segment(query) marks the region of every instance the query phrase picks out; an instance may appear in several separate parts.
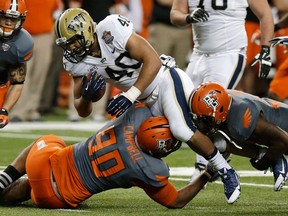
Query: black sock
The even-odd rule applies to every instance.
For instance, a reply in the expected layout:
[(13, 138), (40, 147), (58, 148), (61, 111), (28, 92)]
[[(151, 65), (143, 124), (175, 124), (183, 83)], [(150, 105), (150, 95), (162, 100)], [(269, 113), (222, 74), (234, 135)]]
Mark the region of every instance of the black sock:
[(0, 193), (8, 186), (16, 180), (20, 178), (21, 176), (21, 174), (11, 165), (10, 165), (1, 173), (0, 174)]

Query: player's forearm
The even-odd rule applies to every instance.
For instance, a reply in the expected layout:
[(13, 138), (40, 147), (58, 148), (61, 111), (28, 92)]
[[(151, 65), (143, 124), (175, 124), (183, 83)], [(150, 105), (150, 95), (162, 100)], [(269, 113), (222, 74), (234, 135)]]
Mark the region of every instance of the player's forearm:
[(263, 17), (260, 21), (260, 29), (262, 33), (261, 36), (261, 45), (265, 45), (270, 46), (270, 44), (269, 39), (270, 41), (273, 37), (274, 33), (274, 27), (273, 18), (268, 15), (268, 16)]
[(82, 98), (75, 99), (74, 101), (74, 105), (77, 111), (79, 116), (84, 118), (90, 115), (92, 111), (92, 102), (90, 101), (88, 101), (81, 97)]
[(3, 107), (4, 108), (5, 108), (9, 113), (14, 105), (15, 105), (19, 98), (21, 94), (23, 88), (23, 84), (17, 84), (13, 85), (10, 85), (10, 86), (7, 93), (6, 98), (4, 102)]
[(183, 27), (188, 26), (188, 23), (186, 21), (186, 17), (190, 14), (183, 13), (177, 10), (172, 9), (170, 13), (170, 20), (172, 24), (179, 27)]
[(209, 172), (204, 172), (198, 179), (191, 184), (190, 184), (179, 190), (178, 191), (178, 195), (176, 199), (169, 207), (170, 208), (182, 208), (196, 196), (201, 190), (209, 180), (211, 178), (210, 174), (207, 173)]

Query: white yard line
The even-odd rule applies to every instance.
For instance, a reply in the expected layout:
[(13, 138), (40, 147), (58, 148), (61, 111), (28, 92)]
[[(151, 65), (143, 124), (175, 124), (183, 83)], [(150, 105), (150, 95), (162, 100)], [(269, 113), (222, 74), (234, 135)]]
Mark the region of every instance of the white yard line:
[(49, 121), (51, 122), (22, 122), (16, 123), (12, 122), (8, 124), (5, 128), (1, 129), (1, 132), (12, 131), (36, 130), (47, 130), (45, 129), (52, 130), (69, 130), (88, 131), (96, 131), (106, 124), (108, 122), (102, 122), (98, 123), (98, 122), (89, 121), (85, 122), (86, 121), (76, 122), (53, 122)]

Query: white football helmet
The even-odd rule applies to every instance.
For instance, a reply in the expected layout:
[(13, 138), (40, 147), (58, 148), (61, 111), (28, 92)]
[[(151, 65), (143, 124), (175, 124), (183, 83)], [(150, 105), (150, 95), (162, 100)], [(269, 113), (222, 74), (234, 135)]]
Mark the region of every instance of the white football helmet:
[(24, 0), (1, 0), (0, 3), (0, 38), (4, 39), (8, 39), (12, 37), (18, 33), (22, 27), (26, 17), (26, 5)]
[(92, 46), (95, 40), (95, 32), (96, 24), (88, 13), (88, 12), (80, 8), (70, 8), (63, 12), (58, 18), (55, 23), (56, 44), (60, 46), (64, 49), (64, 57), (69, 61), (73, 63), (77, 63), (81, 61), (85, 56), (89, 54), (91, 46)]

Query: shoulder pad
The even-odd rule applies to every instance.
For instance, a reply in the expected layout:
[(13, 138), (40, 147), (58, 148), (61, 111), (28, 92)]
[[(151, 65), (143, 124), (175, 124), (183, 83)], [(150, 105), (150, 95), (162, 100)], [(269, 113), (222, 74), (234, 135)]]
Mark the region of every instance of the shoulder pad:
[(15, 46), (16, 46), (18, 61), (19, 63), (23, 63), (31, 59), (33, 51), (34, 43), (32, 36), (24, 29), (21, 29), (18, 35), (15, 37), (14, 42)]

